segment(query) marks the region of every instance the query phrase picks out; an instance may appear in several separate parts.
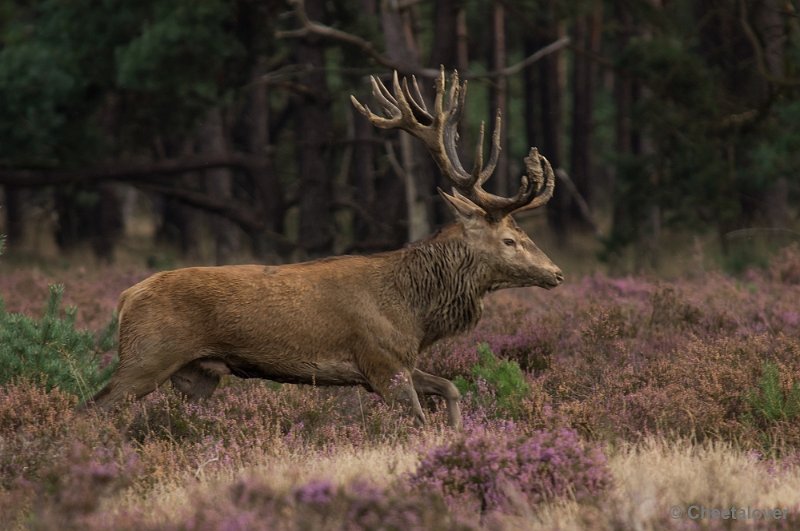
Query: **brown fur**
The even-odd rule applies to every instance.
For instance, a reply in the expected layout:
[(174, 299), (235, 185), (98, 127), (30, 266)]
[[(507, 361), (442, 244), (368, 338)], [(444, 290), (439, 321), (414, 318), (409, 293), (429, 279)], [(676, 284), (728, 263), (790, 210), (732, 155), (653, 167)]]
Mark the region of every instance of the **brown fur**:
[[(121, 293), (119, 305), (119, 365), (109, 384), (92, 399), (97, 404), (108, 406), (128, 395), (142, 397), (170, 378), (176, 388), (193, 399), (211, 396), (222, 375), (265, 378), (273, 381), (322, 385), (361, 385), (388, 399), (408, 399), (418, 421), (425, 421), (416, 393), (435, 394), (447, 398), (451, 425), (460, 426), (459, 393), (451, 382), (415, 369), (420, 352), (439, 339), (465, 331), (476, 324), (482, 312), (482, 295), (491, 290), (504, 287), (534, 285), (551, 288), (561, 282), (561, 273), (509, 217), (493, 222), (469, 200), (445, 196), (460, 221), (427, 240), (396, 251), (367, 256), (346, 256), (280, 266), (250, 265), (188, 268), (158, 273)], [(514, 248), (503, 242), (511, 237), (516, 243)]]

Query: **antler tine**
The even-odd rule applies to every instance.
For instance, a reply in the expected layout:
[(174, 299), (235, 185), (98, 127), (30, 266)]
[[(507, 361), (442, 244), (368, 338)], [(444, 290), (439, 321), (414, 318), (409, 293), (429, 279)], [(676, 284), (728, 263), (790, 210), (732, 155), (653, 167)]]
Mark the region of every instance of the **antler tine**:
[[(458, 74), (455, 70), (450, 78), (450, 86), (447, 92), (447, 102), (441, 106), (437, 115), (440, 120), (443, 116), (442, 131), (442, 144), (446, 157), (451, 163), (455, 170), (454, 175), (447, 177), (467, 195), (474, 184), (478, 174), (469, 175), (464, 168), (459, 157), (456, 145), (459, 137), (458, 132), (458, 127), (463, 111), (467, 85), (466, 81), (459, 82)], [(444, 70), (442, 72), (436, 87), (437, 93), (437, 101), (444, 98)]]
[(547, 158), (540, 154), (536, 148), (531, 148), (528, 156), (524, 159), (528, 176), (535, 185), (534, 188), (537, 193), (536, 198), (514, 210), (514, 212), (520, 212), (537, 208), (542, 206), (549, 201), (553, 194), (555, 182), (554, 173), (552, 167)]
[(422, 108), (427, 111), (427, 107), (425, 103), (424, 99), (419, 88), (418, 82), (416, 76), (412, 74), (412, 82), (415, 96)]
[(502, 117), (499, 111), (496, 116), (489, 158), (484, 168), (483, 144), (485, 136), (485, 123), (481, 123), (474, 164), (471, 173), (465, 170), (459, 158), (456, 144), (458, 139), (458, 126), (465, 107), (467, 81), (460, 81), (456, 71), (449, 77), (450, 87), (443, 66), (435, 82), (435, 95), (433, 112), (429, 112), (416, 79), (412, 76), (410, 85), (407, 78), (401, 80), (397, 72), (392, 73), (392, 91), (377, 77), (370, 77), (373, 95), (382, 108), (384, 116), (374, 113), (367, 107), (351, 96), (354, 106), (376, 126), (383, 128), (401, 128), (421, 140), (428, 149), (445, 177), (452, 183), (454, 190), (468, 198), (485, 210), (488, 216), (494, 219), (500, 219), (512, 213), (536, 208), (546, 203), (553, 194), (554, 174), (548, 161), (533, 147), (525, 160), (527, 174), (521, 177), (519, 191), (512, 197), (501, 197), (487, 192), (481, 187), (494, 172), (499, 158)]
[(443, 64), (440, 68), (440, 74), (435, 83), (435, 96), (433, 109), (435, 117), (440, 118), (443, 114), (443, 100), (445, 89), (445, 72)]
[(478, 141), (476, 147), (472, 173), (473, 186), (480, 186), (481, 184), (480, 177), (482, 176), (483, 160), (483, 147), (485, 128), (485, 123), (481, 121)]
[(398, 103), (394, 96), (389, 91), (380, 79), (374, 76), (370, 76), (370, 80), (373, 88), (373, 96), (383, 107), (387, 111), (395, 118), (399, 113)]
[(401, 112), (404, 117), (409, 117), (413, 116), (413, 111), (402, 89), (397, 71), (395, 70), (392, 77), (392, 85), (397, 104)]
[(447, 99), (443, 106), (444, 107), (443, 111), (446, 115), (447, 119), (455, 118), (454, 123), (458, 124), (463, 108), (457, 103), (460, 103), (460, 96), (462, 89), (466, 87), (466, 82), (460, 83), (457, 71), (454, 71), (450, 77), (450, 85), (447, 94)]
[(502, 114), (500, 109), (498, 108), (496, 116), (492, 140), (492, 144), (489, 161), (486, 166), (481, 172), (477, 182), (481, 186), (493, 173), (499, 160), (499, 156), (501, 148), (500, 137), (502, 118)]
[(370, 121), (374, 126), (382, 128), (389, 128), (394, 126), (395, 120), (394, 118), (386, 118), (372, 112), (369, 107), (360, 103), (355, 97), (351, 95), (351, 101), (356, 109)]
[(415, 90), (417, 94), (417, 98), (412, 94), (409, 88), (407, 78), (403, 78), (402, 83), (402, 87), (404, 98), (408, 101), (415, 116), (421, 122), (420, 118), (424, 119), (427, 123), (432, 123), (434, 119), (427, 110), (423, 99), (421, 95), (415, 79), (413, 81)]

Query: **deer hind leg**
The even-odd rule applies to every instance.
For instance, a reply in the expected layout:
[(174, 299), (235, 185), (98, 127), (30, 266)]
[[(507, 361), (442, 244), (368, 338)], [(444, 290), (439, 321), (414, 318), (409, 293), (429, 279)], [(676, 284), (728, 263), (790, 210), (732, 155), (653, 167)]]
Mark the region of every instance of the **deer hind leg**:
[(222, 375), (231, 374), (228, 367), (224, 362), (216, 360), (200, 359), (189, 363), (170, 376), (173, 387), (188, 398), (193, 399), (201, 399), (208, 398), (212, 395), (219, 383)]
[(121, 401), (126, 397), (130, 396), (139, 399), (152, 392), (164, 381), (169, 377), (170, 370), (156, 371), (144, 371), (137, 367), (120, 367), (112, 377), (111, 381), (96, 395), (91, 399), (90, 403), (101, 407), (108, 408)]
[(415, 369), (412, 375), (414, 387), (418, 393), (426, 395), (435, 395), (443, 397), (447, 401), (448, 419), (449, 425), (455, 429), (460, 431), (462, 426), (460, 407), (459, 403), (460, 397), (460, 393), (454, 384), (449, 380)]
[(186, 353), (186, 349), (182, 349), (168, 342), (150, 341), (134, 343), (131, 348), (125, 348), (121, 341), (120, 363), (108, 384), (87, 403), (103, 407), (110, 407), (119, 402), (128, 396), (138, 399), (143, 397), (153, 391), (187, 362), (181, 355), (171, 355), (163, 353), (170, 352), (181, 352)]

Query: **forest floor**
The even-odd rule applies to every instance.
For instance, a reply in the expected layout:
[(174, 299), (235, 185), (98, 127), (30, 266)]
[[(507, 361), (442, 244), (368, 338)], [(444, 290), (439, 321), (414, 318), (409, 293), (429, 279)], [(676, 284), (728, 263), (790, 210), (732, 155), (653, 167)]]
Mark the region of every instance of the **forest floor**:
[[(319, 388), (230, 378), (206, 401), (188, 404), (167, 385), (140, 402), (125, 404), (110, 412), (75, 413), (80, 397), (35, 374), (3, 380), (0, 390), (0, 521), (2, 528), (67, 529), (657, 529), (798, 528), (800, 518), (800, 249), (789, 247), (766, 266), (735, 277), (709, 270), (670, 280), (597, 274), (574, 278), (555, 290), (511, 289), (488, 296), (484, 318), (472, 333), (435, 345), (420, 362), (422, 369), (456, 380), (462, 389), (465, 430), (458, 434), (447, 428), (442, 404), (429, 401), (429, 424), (416, 428), (406, 413), (357, 388)], [(63, 283), (65, 303), (78, 307), (74, 326), (99, 334), (110, 321), (118, 293), (151, 272), (113, 268), (36, 269), (0, 266), (0, 312), (42, 317), (51, 283)], [(0, 348), (1, 365), (26, 353)], [(97, 347), (94, 355), (110, 360), (114, 350)]]

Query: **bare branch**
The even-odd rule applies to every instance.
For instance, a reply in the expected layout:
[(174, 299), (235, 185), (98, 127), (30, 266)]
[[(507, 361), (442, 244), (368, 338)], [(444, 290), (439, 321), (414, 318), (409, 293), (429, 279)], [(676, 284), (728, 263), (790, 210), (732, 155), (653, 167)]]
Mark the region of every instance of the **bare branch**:
[[(390, 69), (398, 71), (404, 74), (412, 74), (422, 77), (436, 79), (439, 75), (439, 70), (434, 68), (424, 68), (391, 59), (377, 50), (374, 44), (356, 35), (310, 20), (305, 10), (304, 0), (290, 0), (297, 18), (301, 25), (300, 29), (276, 32), (276, 38), (308, 38), (315, 36), (337, 41), (354, 46), (368, 55), (377, 63)], [(488, 79), (515, 75), (544, 57), (565, 47), (570, 43), (570, 38), (566, 36), (542, 48), (518, 63), (499, 70), (482, 74), (463, 73), (462, 78), (467, 79)]]
[(308, 19), (303, 0), (290, 0), (290, 4), (294, 7), (295, 14), (302, 27), (294, 30), (276, 32), (276, 38), (308, 38), (312, 35), (345, 43), (359, 48), (379, 64), (386, 67), (427, 77), (438, 77), (438, 70), (432, 69), (416, 69), (408, 65), (401, 65), (391, 60), (379, 52), (372, 43), (358, 36), (322, 24)]
[[(565, 36), (541, 48), (523, 60), (513, 65), (478, 76), (472, 77), (491, 78), (502, 77), (515, 75), (532, 65), (546, 56), (567, 47), (570, 43), (570, 36)], [(469, 75), (464, 77), (470, 77)]]
[(591, 210), (585, 198), (581, 195), (576, 186), (565, 170), (561, 168), (557, 168), (554, 172), (561, 182), (565, 185), (567, 190), (576, 202), (581, 215), (591, 228), (595, 234), (596, 237), (600, 238), (603, 236), (591, 212)]

